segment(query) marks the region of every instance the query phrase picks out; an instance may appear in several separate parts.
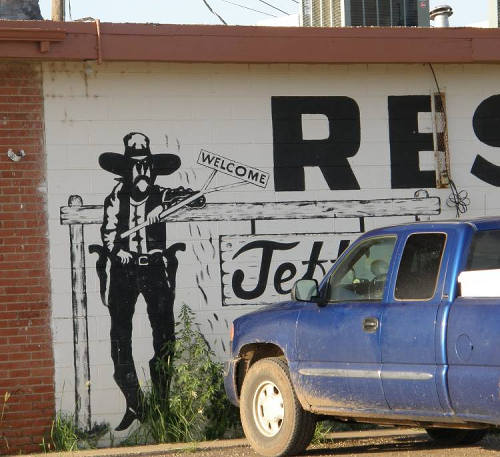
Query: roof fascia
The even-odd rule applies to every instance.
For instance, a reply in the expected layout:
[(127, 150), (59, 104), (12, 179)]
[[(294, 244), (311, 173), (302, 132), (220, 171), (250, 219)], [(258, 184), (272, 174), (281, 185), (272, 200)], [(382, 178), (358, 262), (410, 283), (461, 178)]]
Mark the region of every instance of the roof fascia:
[[(98, 60), (100, 54), (103, 61), (146, 61), (220, 63), (426, 63), (500, 63), (500, 29), (451, 28), (444, 29), (428, 28), (320, 28), (235, 26), (178, 25), (101, 23), (99, 28), (97, 22), (0, 21), (0, 59), (72, 61)], [(42, 51), (40, 46), (42, 42), (51, 44)]]

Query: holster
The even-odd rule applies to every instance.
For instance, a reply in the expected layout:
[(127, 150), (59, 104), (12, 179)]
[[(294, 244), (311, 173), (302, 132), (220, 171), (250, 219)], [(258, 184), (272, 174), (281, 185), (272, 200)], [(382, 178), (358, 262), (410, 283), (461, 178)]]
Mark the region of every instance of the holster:
[(101, 300), (104, 306), (108, 307), (106, 292), (108, 280), (107, 269), (107, 264), (111, 259), (108, 250), (103, 247), (103, 246), (95, 244), (89, 245), (89, 253), (94, 253), (98, 254), (98, 258), (96, 261), (96, 270), (99, 281), (100, 287), (100, 294)]
[[(112, 259), (109, 251), (103, 246), (95, 244), (89, 245), (89, 253), (95, 253), (99, 256), (96, 261), (96, 270), (100, 286), (99, 288), (101, 300), (104, 306), (108, 307), (109, 305), (107, 298), (108, 276), (107, 270), (108, 262), (116, 261), (116, 259)], [(175, 289), (176, 279), (176, 274), (178, 266), (178, 260), (176, 256), (178, 251), (185, 251), (186, 247), (185, 243), (176, 243), (163, 250), (162, 255), (165, 260), (165, 266), (167, 278), (168, 278), (172, 288)]]

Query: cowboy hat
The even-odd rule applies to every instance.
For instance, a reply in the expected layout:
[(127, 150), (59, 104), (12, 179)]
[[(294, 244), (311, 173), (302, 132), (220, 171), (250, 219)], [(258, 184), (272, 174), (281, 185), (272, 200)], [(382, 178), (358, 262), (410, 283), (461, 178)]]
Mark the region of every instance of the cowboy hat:
[(123, 140), (125, 146), (125, 150), (124, 154), (109, 152), (102, 153), (99, 157), (99, 165), (105, 170), (118, 175), (123, 176), (129, 173), (135, 161), (150, 158), (154, 175), (169, 175), (178, 169), (181, 163), (180, 159), (177, 155), (169, 154), (152, 154), (149, 146), (150, 142), (149, 138), (144, 134), (137, 132), (131, 132), (124, 137)]

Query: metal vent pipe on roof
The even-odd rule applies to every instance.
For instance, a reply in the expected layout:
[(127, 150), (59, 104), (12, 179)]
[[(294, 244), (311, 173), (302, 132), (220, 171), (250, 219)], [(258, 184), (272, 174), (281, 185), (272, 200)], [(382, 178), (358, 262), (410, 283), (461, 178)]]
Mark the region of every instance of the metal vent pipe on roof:
[(450, 27), (449, 21), (449, 17), (453, 14), (453, 9), (448, 5), (443, 5), (437, 7), (430, 11), (430, 17), (431, 21), (434, 21), (434, 27)]

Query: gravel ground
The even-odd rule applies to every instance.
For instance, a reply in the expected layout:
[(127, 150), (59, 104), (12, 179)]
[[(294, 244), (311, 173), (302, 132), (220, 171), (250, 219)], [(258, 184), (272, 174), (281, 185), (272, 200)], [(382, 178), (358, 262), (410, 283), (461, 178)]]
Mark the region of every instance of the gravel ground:
[[(476, 445), (463, 447), (444, 447), (437, 445), (428, 439), (426, 435), (387, 437), (326, 442), (320, 445), (310, 446), (303, 455), (319, 457), (334, 456), (365, 457), (484, 457), (500, 456), (500, 435), (496, 434), (489, 435)], [(223, 449), (214, 449), (202, 451), (188, 450), (178, 453), (169, 453), (164, 455), (171, 457), (228, 457), (259, 457), (248, 445)]]

